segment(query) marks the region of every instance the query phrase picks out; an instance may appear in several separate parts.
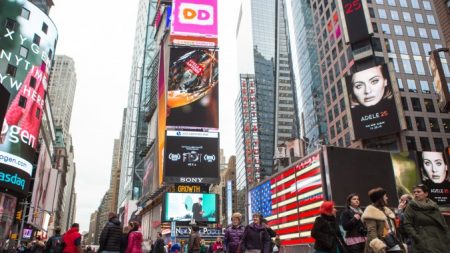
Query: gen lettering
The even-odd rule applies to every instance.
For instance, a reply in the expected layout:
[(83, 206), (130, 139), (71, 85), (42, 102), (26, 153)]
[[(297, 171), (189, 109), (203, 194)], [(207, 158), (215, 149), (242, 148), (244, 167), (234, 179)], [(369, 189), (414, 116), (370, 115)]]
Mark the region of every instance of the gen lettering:
[(388, 111), (384, 111), (380, 112), (367, 115), (361, 117), (361, 122), (372, 120), (380, 118), (387, 117), (389, 115)]
[(2, 128), (1, 135), (1, 136), (5, 136), (5, 138), (9, 141), (13, 143), (19, 143), (19, 140), (20, 141), (34, 148), (35, 148), (36, 144), (36, 138), (34, 135), (30, 134), (30, 132), (18, 126), (14, 125), (10, 126), (6, 122), (5, 120)]

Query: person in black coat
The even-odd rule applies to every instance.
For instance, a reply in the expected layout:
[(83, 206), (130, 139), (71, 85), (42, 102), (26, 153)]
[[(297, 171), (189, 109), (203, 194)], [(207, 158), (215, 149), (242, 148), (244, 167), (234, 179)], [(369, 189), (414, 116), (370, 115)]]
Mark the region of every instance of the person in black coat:
[[(263, 218), (262, 223), (263, 226), (266, 230), (269, 235), (270, 238), (274, 238), (277, 235), (275, 231), (269, 225), (267, 220)], [(275, 245), (273, 241), (271, 239), (270, 244), (269, 251), (270, 253), (273, 252), (274, 245)]]
[(253, 222), (245, 227), (243, 236), (240, 245), (241, 249), (240, 252), (252, 251), (253, 250), (259, 251), (262, 253), (270, 253), (270, 249), (271, 241), (270, 237), (265, 227), (261, 223), (263, 219), (262, 215), (258, 213), (254, 213), (252, 217), (253, 217)]
[(154, 253), (163, 253), (165, 252), (164, 247), (165, 245), (163, 237), (162, 239), (162, 234), (163, 233), (159, 232), (157, 234), (157, 239), (154, 244)]
[(321, 216), (318, 216), (315, 221), (311, 232), (311, 236), (315, 239), (314, 248), (315, 250), (324, 252), (333, 253), (342, 253), (347, 252), (341, 232), (335, 216), (336, 216), (336, 210), (332, 201), (324, 201), (320, 208)]
[(115, 213), (112, 212), (108, 214), (108, 218), (109, 218), (107, 223), (104, 227), (100, 235), (99, 244), (100, 244), (99, 248), (99, 252), (103, 251), (116, 252), (120, 252), (121, 240), (122, 234), (121, 223)]
[(341, 215), (341, 223), (343, 228), (346, 232), (345, 240), (348, 247), (349, 253), (363, 253), (365, 248), (367, 230), (364, 224), (361, 220), (361, 218), (363, 211), (360, 207), (360, 202), (359, 197), (356, 193), (352, 193), (347, 197), (346, 202), (347, 207)]

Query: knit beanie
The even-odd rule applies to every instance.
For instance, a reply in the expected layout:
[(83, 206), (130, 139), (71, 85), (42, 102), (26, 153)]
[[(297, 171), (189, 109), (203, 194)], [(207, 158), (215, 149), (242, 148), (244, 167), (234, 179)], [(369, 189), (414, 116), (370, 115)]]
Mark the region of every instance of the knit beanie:
[(379, 187), (377, 188), (371, 189), (368, 193), (370, 200), (374, 203), (383, 198), (383, 196), (387, 193), (383, 188)]
[(334, 202), (332, 201), (324, 201), (321, 206), (320, 208), (320, 212), (323, 214), (328, 215), (332, 215), (334, 207)]

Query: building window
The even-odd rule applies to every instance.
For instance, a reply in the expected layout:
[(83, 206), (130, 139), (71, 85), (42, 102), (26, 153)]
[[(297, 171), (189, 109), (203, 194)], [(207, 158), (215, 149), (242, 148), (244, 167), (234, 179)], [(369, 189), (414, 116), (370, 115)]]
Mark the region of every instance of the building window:
[(400, 91), (404, 91), (404, 87), (403, 84), (402, 79), (397, 79), (397, 83)]
[(25, 47), (21, 46), (19, 53), (20, 56), (26, 59), (28, 54), (28, 49)]
[(411, 103), (414, 111), (422, 111), (420, 102), (419, 98), (411, 98)]
[(416, 9), (420, 9), (419, 5), (418, 0), (411, 0), (412, 7)]
[(425, 28), (419, 28), (418, 31), (419, 29), (419, 34), (421, 38), (428, 38), (428, 36), (427, 32)]
[[(442, 119), (443, 124), (444, 128), (444, 130), (446, 133), (450, 133), (450, 119)], [(449, 144), (450, 146), (450, 143)]]
[(407, 35), (411, 37), (415, 37), (415, 31), (413, 27), (409, 26), (406, 27), (407, 33)]
[(341, 125), (341, 123), (342, 122), (338, 121), (336, 123), (336, 128), (337, 134), (340, 134), (342, 130)]
[(345, 139), (345, 144), (346, 146), (350, 146), (351, 145), (350, 134), (351, 133), (347, 132), (344, 137)]
[(412, 22), (411, 16), (409, 12), (403, 12), (403, 15), (404, 21), (408, 22)]
[(405, 41), (401, 40), (399, 40), (397, 41), (399, 49), (399, 50), (401, 54), (408, 54), (408, 52)]
[(36, 34), (34, 34), (33, 43), (39, 46), (40, 44), (40, 40), (41, 40), (40, 36), (39, 36)]
[(376, 3), (381, 5), (385, 3), (384, 2), (383, 0), (376, 0)]
[(42, 30), (46, 35), (48, 31), (48, 25), (44, 22), (42, 26)]
[(437, 118), (429, 118), (430, 128), (432, 131), (433, 132), (440, 132), (440, 129)]
[(333, 117), (333, 113), (331, 109), (328, 113), (328, 119), (330, 123), (332, 122), (334, 118)]
[(407, 74), (413, 74), (411, 63), (409, 59), (402, 59), (402, 60), (404, 71)]
[(392, 19), (393, 20), (399, 20), (399, 15), (397, 11), (393, 10), (390, 11)]
[(421, 75), (425, 75), (425, 70), (422, 60), (415, 60), (415, 67), (416, 65), (417, 74)]
[(410, 136), (407, 136), (406, 139), (407, 147), (409, 151), (415, 151), (417, 150), (416, 145), (415, 138)]
[(335, 127), (333, 125), (330, 129), (330, 133), (331, 139), (335, 138), (335, 129), (334, 131)]
[(401, 72), (400, 71), (397, 59), (395, 58), (390, 58), (390, 60), (392, 63), (394, 67), (395, 72), (397, 73)]
[(423, 43), (423, 47), (425, 55), (428, 55), (430, 53), (431, 49), (431, 47), (429, 43)]
[(416, 122), (416, 126), (418, 131), (426, 131), (426, 126), (425, 121), (423, 117), (417, 117), (415, 118)]
[(403, 31), (401, 26), (399, 25), (394, 25), (394, 30), (396, 35), (401, 36), (403, 35)]
[(408, 109), (408, 106), (406, 97), (401, 97), (402, 106), (404, 111), (408, 111), (409, 107)]
[(436, 151), (442, 152), (444, 151), (444, 147), (443, 140), (440, 138), (433, 138), (435, 146)]
[(382, 31), (386, 34), (390, 34), (391, 33), (390, 30), (389, 24), (381, 24)]
[(427, 20), (429, 24), (435, 25), (436, 23), (435, 19), (433, 15), (427, 15)]
[(408, 7), (407, 0), (399, 0), (401, 8), (402, 7)]
[(8, 64), (6, 73), (12, 77), (15, 77), (16, 75), (17, 69), (18, 68), (10, 64)]
[(379, 32), (377, 24), (374, 22), (372, 22), (372, 26), (374, 31), (374, 33), (378, 33)]
[(11, 19), (7, 18), (6, 20), (5, 27), (9, 30), (11, 31), (15, 29), (16, 23), (17, 22)]
[(18, 105), (23, 108), (26, 108), (27, 100), (27, 98), (23, 96), (20, 96)]
[(383, 19), (387, 19), (387, 15), (385, 10), (383, 9), (378, 9), (379, 18)]
[(395, 0), (388, 0), (388, 5), (392, 6), (396, 6)]
[(410, 42), (410, 43), (413, 55), (421, 56), (419, 55), (421, 55), (420, 52), (419, 46), (417, 42), (413, 41)]
[(430, 91), (430, 87), (428, 82), (423, 80), (420, 80), (420, 84), (422, 92), (423, 93), (428, 94), (432, 93)]
[(415, 14), (415, 18), (417, 23), (424, 23), (422, 14), (416, 13)]
[(420, 142), (422, 147), (422, 151), (431, 151), (431, 147), (428, 137), (420, 137)]
[(406, 116), (405, 119), (408, 131), (409, 130), (413, 130), (411, 119), (409, 116)]
[(395, 51), (394, 43), (393, 43), (392, 39), (388, 39), (387, 49), (389, 53), (390, 52), (394, 53)]
[(411, 79), (407, 79), (408, 88), (409, 92), (412, 92), (417, 93), (417, 89), (415, 81)]
[(434, 103), (433, 105), (433, 100), (431, 99), (424, 99), (424, 104), (427, 112), (435, 112)]
[(435, 39), (439, 40), (440, 38), (438, 30), (434, 29), (431, 29), (431, 36), (434, 40)]
[(343, 126), (344, 129), (348, 128), (348, 120), (346, 115), (345, 114), (342, 118)]
[(381, 42), (379, 38), (374, 37), (372, 38), (372, 42), (373, 50), (375, 51), (382, 52), (382, 47)]
[(37, 119), (40, 119), (41, 110), (38, 108), (37, 107), (36, 114), (35, 115)]
[(423, 1), (423, 5), (425, 10), (432, 10), (431, 5), (432, 4), (428, 1)]
[(28, 9), (24, 8), (22, 8), (21, 12), (21, 16), (26, 19), (28, 20), (30, 15), (30, 11)]

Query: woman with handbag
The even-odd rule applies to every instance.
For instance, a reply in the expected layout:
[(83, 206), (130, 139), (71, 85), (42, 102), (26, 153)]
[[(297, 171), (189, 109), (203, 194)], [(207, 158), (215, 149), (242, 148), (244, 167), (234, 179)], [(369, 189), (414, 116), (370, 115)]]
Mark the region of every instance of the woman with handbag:
[(270, 249), (271, 241), (270, 237), (266, 229), (262, 224), (263, 218), (261, 214), (257, 213), (252, 214), (253, 222), (245, 227), (243, 236), (240, 245), (241, 250), (239, 251), (242, 253), (270, 253)]
[(343, 253), (347, 252), (346, 246), (343, 239), (336, 217), (336, 210), (332, 201), (324, 201), (320, 208), (321, 215), (316, 218), (311, 232), (311, 236), (315, 239), (314, 248), (316, 253)]
[(395, 214), (387, 206), (387, 202), (388, 198), (386, 192), (383, 188), (379, 187), (370, 190), (368, 194), (372, 204), (367, 207), (364, 212), (361, 219), (365, 224), (367, 228), (367, 241), (366, 241), (364, 253), (402, 253), (406, 252), (405, 248), (398, 238), (395, 221)]
[(363, 211), (360, 207), (360, 202), (359, 197), (356, 193), (352, 193), (347, 197), (346, 201), (347, 207), (341, 215), (341, 223), (343, 228), (346, 232), (345, 241), (348, 247), (349, 253), (363, 253), (365, 246), (367, 230), (364, 224), (361, 220), (361, 218)]

